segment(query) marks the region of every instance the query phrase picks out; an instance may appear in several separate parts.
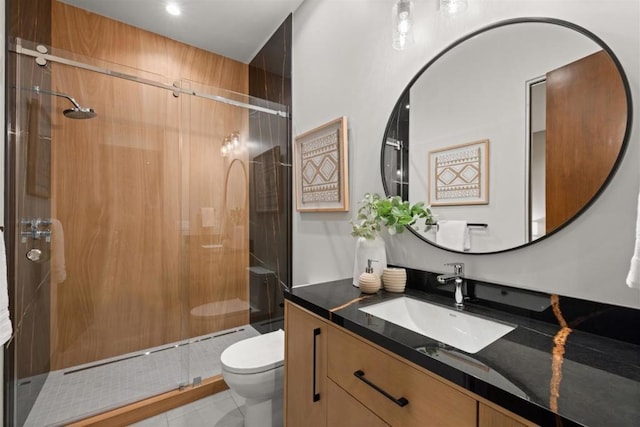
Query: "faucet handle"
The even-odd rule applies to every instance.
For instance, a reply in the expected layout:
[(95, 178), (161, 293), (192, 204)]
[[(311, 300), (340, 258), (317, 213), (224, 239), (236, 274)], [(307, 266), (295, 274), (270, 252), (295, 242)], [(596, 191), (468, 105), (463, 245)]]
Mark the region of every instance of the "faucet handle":
[(454, 273), (457, 274), (463, 274), (464, 272), (464, 263), (460, 262), (455, 262), (451, 263), (446, 263), (443, 265), (448, 266), (453, 266), (454, 268)]

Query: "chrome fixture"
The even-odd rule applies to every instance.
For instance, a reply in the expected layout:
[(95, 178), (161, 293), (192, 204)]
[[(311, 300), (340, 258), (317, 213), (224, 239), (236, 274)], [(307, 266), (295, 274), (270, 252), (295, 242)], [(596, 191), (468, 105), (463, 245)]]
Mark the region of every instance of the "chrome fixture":
[(401, 50), (405, 49), (414, 43), (413, 28), (413, 18), (412, 13), (413, 3), (409, 0), (400, 0), (392, 7), (392, 45), (394, 49)]
[(73, 105), (73, 107), (68, 109), (64, 109), (63, 113), (66, 117), (74, 119), (87, 119), (95, 117), (96, 115), (95, 111), (91, 108), (85, 107), (81, 107), (75, 99), (70, 96), (66, 94), (41, 89), (39, 86), (34, 86), (33, 89), (37, 94), (43, 93), (68, 99)]
[(38, 65), (43, 65), (50, 61), (61, 64), (67, 65), (94, 72), (162, 89), (185, 94), (226, 104), (248, 109), (250, 113), (261, 112), (287, 118), (291, 116), (287, 110), (277, 110), (234, 99), (229, 98), (216, 94), (211, 94), (200, 92), (185, 88), (177, 88), (172, 85), (140, 77), (110, 69), (99, 67), (46, 53), (47, 49), (43, 46), (37, 50), (28, 49), (23, 46), (21, 40), (17, 39), (15, 44), (10, 44), (9, 51), (35, 58)]
[(20, 221), (21, 227), (21, 242), (24, 243), (29, 239), (36, 240), (44, 239), (47, 243), (51, 241), (51, 228), (52, 221), (49, 219), (34, 218), (30, 219), (23, 219)]
[(32, 248), (26, 253), (26, 257), (29, 261), (33, 262), (37, 262), (41, 260), (43, 255), (42, 250), (36, 248)]
[(444, 266), (453, 266), (454, 272), (450, 274), (445, 274), (437, 276), (438, 283), (442, 284), (446, 284), (452, 281), (455, 283), (455, 290), (454, 294), (455, 304), (456, 307), (460, 308), (464, 307), (463, 301), (464, 297), (462, 288), (464, 283), (464, 263), (448, 263)]

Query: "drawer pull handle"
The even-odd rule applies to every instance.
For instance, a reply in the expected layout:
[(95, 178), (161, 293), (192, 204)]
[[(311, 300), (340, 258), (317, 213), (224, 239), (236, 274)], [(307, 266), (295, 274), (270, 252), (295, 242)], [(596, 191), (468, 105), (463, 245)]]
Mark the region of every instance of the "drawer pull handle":
[(321, 328), (315, 328), (313, 332), (314, 336), (313, 341), (313, 372), (312, 376), (313, 380), (313, 388), (312, 393), (313, 397), (313, 402), (316, 402), (320, 400), (320, 394), (316, 392), (316, 374), (317, 352), (317, 338), (321, 332)]
[(365, 374), (362, 370), (354, 371), (354, 375), (359, 379), (392, 401), (399, 406), (402, 407), (406, 406), (410, 402), (406, 398), (402, 397), (396, 399), (391, 395), (367, 379), (365, 378)]

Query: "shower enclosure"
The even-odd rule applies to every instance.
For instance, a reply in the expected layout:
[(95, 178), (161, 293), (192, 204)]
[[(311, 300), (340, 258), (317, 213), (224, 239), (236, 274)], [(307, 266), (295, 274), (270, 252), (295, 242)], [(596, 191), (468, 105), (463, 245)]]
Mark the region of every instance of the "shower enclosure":
[[(278, 244), (278, 226), (265, 235), (262, 224), (278, 224), (274, 217), (282, 214), (279, 191), (283, 151), (290, 139), (287, 108), (281, 105), (222, 90), (185, 78), (159, 75), (17, 39), (8, 58), (10, 79), (8, 98), (13, 112), (8, 121), (7, 243), (13, 244), (9, 259), (14, 334), (7, 346), (9, 392), (7, 412), (13, 425), (54, 425), (75, 420), (138, 400), (192, 384), (219, 373), (219, 351), (234, 341), (259, 333), (249, 325), (251, 316), (270, 320), (270, 313), (260, 313), (260, 306), (272, 307), (280, 293), (279, 266), (257, 256), (252, 246)], [(249, 285), (256, 278), (270, 299), (263, 305)]]

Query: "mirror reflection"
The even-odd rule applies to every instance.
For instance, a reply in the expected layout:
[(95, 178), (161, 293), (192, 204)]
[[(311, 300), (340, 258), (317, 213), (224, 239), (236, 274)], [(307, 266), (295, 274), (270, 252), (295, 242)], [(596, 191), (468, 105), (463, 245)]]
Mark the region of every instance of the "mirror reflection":
[(501, 23), (467, 37), (456, 43), (424, 68), (409, 85), (394, 108), (383, 139), (382, 156), (383, 181), (387, 195), (398, 195), (413, 203), (422, 200), (429, 204), (439, 225), (426, 232), (416, 232), (422, 239), (447, 249), (472, 253), (500, 252), (528, 244), (560, 229), (585, 210), (611, 177), (623, 152), (629, 124), (629, 91), (621, 69), (604, 44), (586, 31), (559, 21), (520, 20)]

